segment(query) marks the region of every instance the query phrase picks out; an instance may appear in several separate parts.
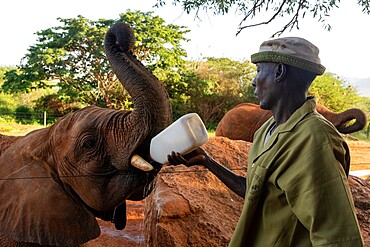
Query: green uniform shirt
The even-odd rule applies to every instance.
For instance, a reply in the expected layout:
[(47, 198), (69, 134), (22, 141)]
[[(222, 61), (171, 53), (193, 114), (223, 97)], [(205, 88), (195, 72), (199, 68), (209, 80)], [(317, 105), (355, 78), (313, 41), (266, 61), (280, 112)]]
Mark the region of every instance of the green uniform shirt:
[(312, 246), (347, 246), (351, 247), (364, 246), (356, 216), (354, 206), (347, 179), (350, 159), (348, 146), (334, 127), (315, 110), (316, 103), (314, 99), (308, 99), (303, 106), (296, 110), (287, 122), (278, 126), (266, 143), (264, 143), (267, 132), (274, 123), (273, 117), (267, 122), (255, 133), (254, 142), (248, 158), (247, 185), (244, 207), (236, 229), (229, 245), (233, 247), (240, 246), (270, 247), (277, 246), (287, 247)]

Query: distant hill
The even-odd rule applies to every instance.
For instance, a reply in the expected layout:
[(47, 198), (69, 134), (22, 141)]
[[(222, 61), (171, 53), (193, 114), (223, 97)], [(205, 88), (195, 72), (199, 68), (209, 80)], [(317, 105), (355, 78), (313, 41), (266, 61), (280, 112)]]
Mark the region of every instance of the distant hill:
[(352, 86), (356, 88), (361, 96), (368, 97), (370, 98), (370, 78), (346, 78), (346, 81)]

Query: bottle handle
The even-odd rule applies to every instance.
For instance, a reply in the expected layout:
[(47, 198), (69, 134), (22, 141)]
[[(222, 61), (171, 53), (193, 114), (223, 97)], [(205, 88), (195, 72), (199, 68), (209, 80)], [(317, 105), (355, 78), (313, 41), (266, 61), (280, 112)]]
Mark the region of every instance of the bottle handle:
[(199, 127), (199, 118), (194, 115), (195, 116), (191, 116), (187, 121), (188, 127), (189, 128), (194, 140), (196, 140), (197, 137), (195, 133), (194, 132), (192, 127), (200, 128)]

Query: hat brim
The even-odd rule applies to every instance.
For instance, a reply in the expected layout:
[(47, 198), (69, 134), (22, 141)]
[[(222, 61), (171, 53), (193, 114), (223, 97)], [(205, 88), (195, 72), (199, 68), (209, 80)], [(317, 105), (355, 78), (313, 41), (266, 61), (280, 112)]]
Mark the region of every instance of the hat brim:
[(262, 51), (264, 52), (259, 52), (251, 55), (251, 62), (253, 63), (268, 62), (278, 63), (282, 63), (303, 69), (314, 73), (318, 75), (320, 75), (324, 74), (326, 68), (323, 65), (319, 64), (297, 57), (290, 55), (280, 53), (271, 51)]

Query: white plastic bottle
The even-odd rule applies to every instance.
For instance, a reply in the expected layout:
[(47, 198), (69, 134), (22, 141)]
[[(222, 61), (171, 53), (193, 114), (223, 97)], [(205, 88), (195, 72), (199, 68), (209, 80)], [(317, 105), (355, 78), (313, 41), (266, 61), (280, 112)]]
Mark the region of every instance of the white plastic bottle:
[(192, 151), (198, 147), (204, 144), (208, 141), (208, 133), (205, 127), (203, 122), (197, 113), (190, 113), (183, 116), (174, 122), (169, 126), (157, 135), (151, 140), (150, 151), (150, 155), (152, 159), (159, 163), (163, 164), (168, 162), (167, 157), (173, 151), (178, 152), (182, 154), (186, 154)]

